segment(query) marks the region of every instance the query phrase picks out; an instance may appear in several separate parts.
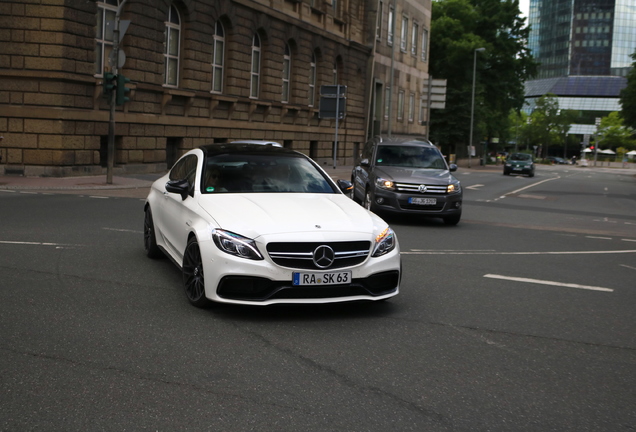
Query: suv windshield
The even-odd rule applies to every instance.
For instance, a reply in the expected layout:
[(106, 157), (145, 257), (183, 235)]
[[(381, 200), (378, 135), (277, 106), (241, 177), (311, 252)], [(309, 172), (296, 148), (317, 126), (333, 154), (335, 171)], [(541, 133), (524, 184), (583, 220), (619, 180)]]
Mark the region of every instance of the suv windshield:
[(523, 154), (516, 153), (514, 154), (512, 154), (509, 159), (511, 160), (526, 161), (530, 161), (531, 159), (531, 155), (522, 153)]
[(435, 148), (420, 146), (404, 145), (398, 146), (390, 145), (379, 145), (376, 157), (376, 164), (379, 166), (390, 166), (416, 168), (443, 169), (447, 169), (445, 161), (439, 151)]
[(318, 170), (306, 158), (287, 155), (268, 155), (256, 153), (232, 153), (212, 156), (207, 158), (202, 180), (202, 193), (257, 193), (261, 192), (272, 193), (337, 193), (330, 184)]

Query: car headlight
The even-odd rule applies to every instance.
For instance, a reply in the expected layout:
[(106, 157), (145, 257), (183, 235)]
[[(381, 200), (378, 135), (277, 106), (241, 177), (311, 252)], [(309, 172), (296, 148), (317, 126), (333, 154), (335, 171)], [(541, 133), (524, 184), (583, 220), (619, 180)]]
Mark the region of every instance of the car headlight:
[(394, 231), (388, 227), (383, 231), (376, 237), (372, 257), (378, 257), (384, 255), (388, 253), (394, 249), (396, 244), (396, 239)]
[(255, 260), (263, 260), (262, 256), (258, 250), (256, 244), (253, 240), (228, 231), (214, 229), (212, 233), (213, 240), (218, 248), (224, 252), (238, 257)]
[(513, 165), (510, 163), (505, 163), (506, 168), (507, 167), (511, 167)]
[(447, 187), (447, 193), (449, 194), (453, 193), (457, 193), (461, 191), (461, 187), (459, 183), (455, 183), (457, 184), (449, 184)]
[(376, 180), (376, 185), (380, 188), (390, 190), (395, 190), (395, 186), (393, 181), (385, 179), (378, 177)]

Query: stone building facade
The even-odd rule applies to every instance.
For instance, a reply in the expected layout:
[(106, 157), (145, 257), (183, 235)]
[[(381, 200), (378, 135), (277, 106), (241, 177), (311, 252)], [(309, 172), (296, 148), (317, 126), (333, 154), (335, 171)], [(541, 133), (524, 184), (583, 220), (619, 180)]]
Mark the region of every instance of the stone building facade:
[[(115, 172), (155, 172), (167, 169), (183, 152), (205, 143), (249, 139), (273, 140), (305, 153), (327, 166), (334, 158), (335, 120), (319, 118), (320, 85), (347, 85), (347, 117), (339, 122), (337, 164), (351, 164), (371, 130), (369, 116), (372, 97), (370, 82), (378, 83), (377, 72), (386, 75), (386, 53), (377, 59), (382, 49), (375, 37), (379, 1), (375, 0), (126, 0), (121, 9), (121, 20), (131, 21), (119, 45), (126, 58), (118, 72), (131, 79), (129, 101), (115, 109)], [(115, 14), (122, 0), (53, 0), (41, 1), (3, 0), (0, 4), (0, 137), (0, 173), (56, 176), (100, 174), (106, 169), (108, 138), (109, 105), (103, 95), (103, 74), (110, 70)], [(399, 57), (394, 86), (417, 98), (424, 64), (407, 49)], [(421, 122), (396, 119), (395, 132), (421, 134), (424, 127)], [(414, 13), (429, 17), (418, 21), (423, 29), (430, 20), (430, 1), (423, 9), (420, 2), (413, 1)], [(408, 9), (398, 11), (408, 16)]]

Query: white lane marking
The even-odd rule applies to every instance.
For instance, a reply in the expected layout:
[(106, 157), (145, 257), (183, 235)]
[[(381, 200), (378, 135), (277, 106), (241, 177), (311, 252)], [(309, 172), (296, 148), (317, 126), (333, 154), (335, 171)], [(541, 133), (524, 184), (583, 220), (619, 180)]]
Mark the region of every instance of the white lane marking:
[(595, 239), (612, 240), (612, 238), (610, 237), (591, 236), (585, 236), (586, 238)]
[(636, 240), (634, 239), (621, 239), (622, 241), (631, 242), (636, 242)]
[(102, 199), (107, 199), (110, 197), (98, 196), (89, 196), (89, 198)]
[(520, 192), (527, 189), (549, 181), (560, 179), (562, 177), (557, 176), (557, 177), (546, 179), (532, 184), (519, 189), (508, 193), (506, 195), (518, 194)]
[(636, 267), (628, 266), (629, 265), (620, 264), (620, 266), (628, 268), (634, 270), (636, 270)]
[(0, 192), (12, 193), (16, 193), (16, 191), (14, 190), (6, 190), (0, 189)]
[(10, 241), (0, 241), (0, 244), (6, 244), (27, 245), (32, 245), (53, 246), (73, 246), (75, 245), (65, 244), (52, 243), (38, 242), (30, 242)]
[(112, 228), (104, 227), (101, 229), (112, 231), (122, 232), (139, 233), (143, 233), (143, 231), (136, 230), (122, 229), (118, 229)]
[(401, 254), (424, 255), (571, 255), (594, 254), (613, 254), (636, 253), (636, 250), (608, 250), (606, 251), (557, 251), (535, 252), (493, 252), (483, 251), (485, 252), (477, 251), (420, 251), (410, 252), (402, 251)]
[(608, 292), (613, 292), (613, 289), (593, 286), (575, 284), (567, 283), (563, 283), (551, 281), (541, 280), (527, 278), (511, 277), (506, 276), (491, 274), (487, 274), (483, 277), (489, 278), (522, 282), (538, 284), (564, 287), (597, 291)]
[(478, 190), (477, 188), (483, 187), (485, 185), (481, 184), (476, 184), (471, 186), (465, 187), (465, 189)]

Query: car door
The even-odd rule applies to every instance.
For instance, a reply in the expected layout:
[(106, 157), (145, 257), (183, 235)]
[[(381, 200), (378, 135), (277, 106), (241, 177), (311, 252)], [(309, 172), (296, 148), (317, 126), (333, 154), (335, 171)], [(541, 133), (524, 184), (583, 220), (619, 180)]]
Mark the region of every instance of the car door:
[(371, 169), (373, 162), (373, 155), (375, 147), (375, 140), (370, 140), (365, 145), (362, 152), (360, 163), (356, 166), (354, 176), (354, 194), (358, 199), (363, 200)]
[(171, 171), (170, 176), (170, 180), (187, 180), (190, 186), (190, 193), (184, 200), (181, 194), (165, 192), (161, 205), (160, 211), (162, 218), (163, 232), (164, 238), (174, 258), (180, 260), (182, 258), (187, 242), (189, 228), (193, 223), (194, 216), (194, 211), (196, 207), (195, 198), (195, 180), (201, 177), (197, 173), (202, 165), (201, 161), (202, 155), (192, 154), (186, 156), (179, 161)]

